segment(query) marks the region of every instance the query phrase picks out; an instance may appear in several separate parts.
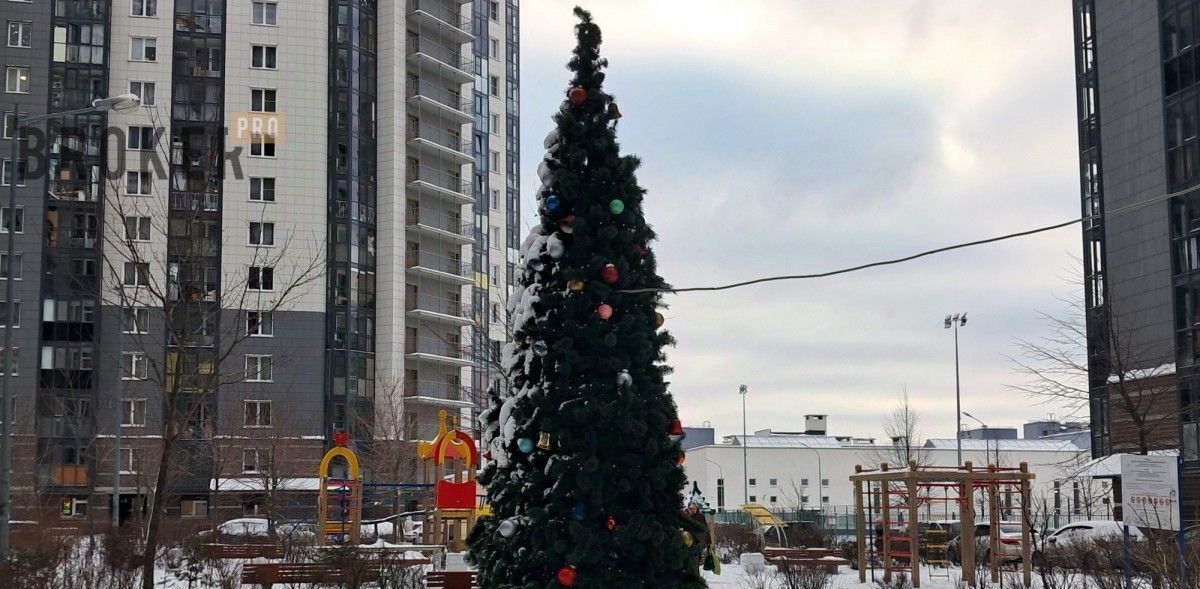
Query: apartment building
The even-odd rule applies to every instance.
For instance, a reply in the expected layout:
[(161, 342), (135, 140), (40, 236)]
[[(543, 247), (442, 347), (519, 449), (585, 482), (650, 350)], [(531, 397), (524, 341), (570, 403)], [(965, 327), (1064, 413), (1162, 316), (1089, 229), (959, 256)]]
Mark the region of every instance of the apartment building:
[[(14, 132), (14, 114), (54, 117), (22, 128), (17, 163), (4, 155), (4, 190), (17, 183), (17, 211), (4, 210), (4, 228), (16, 231), (16, 249), (0, 261), (16, 282), (16, 299), (2, 307), (14, 315), (16, 509), (53, 508), (66, 518), (106, 517), (115, 494), (123, 518), (137, 516), (151, 488), (166, 424), (179, 427), (179, 458), (168, 508), (183, 517), (234, 516), (258, 511), (267, 480), (310, 478), (334, 431), (347, 431), (359, 442), (430, 438), (442, 409), (470, 420), (496, 374), (490, 361), (504, 336), (504, 305), (514, 274), (519, 216), (519, 127), (518, 8), (516, 0), (175, 0), (0, 0), (6, 34), (0, 57), (6, 80), (0, 99), (6, 145)], [(84, 113), (94, 99), (126, 93), (141, 97), (141, 107), (120, 112)]]
[(1083, 250), (1092, 453), (1098, 459), (1120, 454), (1150, 452), (1181, 455), (1183, 467), (1181, 492), (1183, 519), (1192, 524), (1200, 522), (1200, 248), (1200, 141), (1197, 137), (1197, 106), (1200, 95), (1196, 34), (1200, 3), (1194, 0), (1073, 0), (1080, 164)]

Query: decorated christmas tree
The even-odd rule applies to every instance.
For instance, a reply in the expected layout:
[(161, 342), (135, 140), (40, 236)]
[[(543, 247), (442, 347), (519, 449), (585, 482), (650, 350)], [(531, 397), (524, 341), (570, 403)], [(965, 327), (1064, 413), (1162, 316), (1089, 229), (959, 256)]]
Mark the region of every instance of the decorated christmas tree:
[(511, 388), (506, 392), (491, 391), (491, 406), (483, 413), (485, 463), (479, 480), (486, 486), (492, 515), (481, 519), (470, 537), (470, 558), (479, 567), (483, 588), (685, 589), (705, 586), (696, 569), (698, 524), (683, 516), (682, 429), (666, 381), (663, 348), (673, 340), (662, 328), (660, 295), (655, 291), (629, 292), (665, 287), (648, 244), (655, 236), (643, 217), (644, 190), (635, 182), (639, 159), (620, 155), (614, 130), (621, 111), (603, 88), (605, 61), (599, 57), (600, 31), (587, 12), (576, 7), (578, 44), (568, 65), (574, 75), (545, 146), (548, 151), (539, 169), (542, 185), (538, 197), (540, 219), (523, 244), (521, 286), (509, 301), (514, 339), (503, 350)]

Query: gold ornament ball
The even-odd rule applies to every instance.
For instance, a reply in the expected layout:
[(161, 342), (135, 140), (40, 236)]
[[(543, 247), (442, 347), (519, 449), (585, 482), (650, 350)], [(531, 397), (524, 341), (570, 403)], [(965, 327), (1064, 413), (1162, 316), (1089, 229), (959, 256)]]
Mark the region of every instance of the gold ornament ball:
[(655, 320), (656, 328), (660, 328), (665, 324), (665, 317), (661, 313), (657, 312), (655, 314)]
[(580, 280), (570, 280), (567, 284), (569, 290), (577, 292), (583, 290), (584, 286), (584, 282)]
[(681, 530), (681, 534), (685, 547), (690, 547), (693, 545), (694, 541), (693, 535), (689, 532), (685, 530)]

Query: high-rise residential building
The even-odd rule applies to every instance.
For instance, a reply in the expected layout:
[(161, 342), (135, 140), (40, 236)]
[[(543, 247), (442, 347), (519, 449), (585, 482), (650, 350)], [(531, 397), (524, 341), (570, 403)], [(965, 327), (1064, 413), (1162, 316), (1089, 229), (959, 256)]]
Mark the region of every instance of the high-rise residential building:
[(1200, 144), (1198, 110), (1200, 102), (1200, 49), (1197, 39), (1200, 0), (1073, 0), (1082, 204), (1085, 295), (1092, 451), (1097, 459), (1119, 453), (1177, 452), (1183, 457), (1182, 503), (1184, 519), (1193, 523), (1200, 519)]
[[(17, 209), (3, 209), (3, 229), (16, 231), (16, 250), (0, 254), (0, 272), (13, 273), (16, 296), (0, 308), (14, 317), (15, 509), (52, 508), (66, 518), (106, 517), (115, 489), (123, 517), (139, 514), (153, 484), (163, 437), (176, 431), (176, 472), (168, 512), (185, 517), (230, 517), (260, 510), (266, 479), (310, 477), (333, 433), (346, 430), (363, 446), (432, 437), (443, 409), (469, 425), (497, 373), (494, 366), (503, 339), (506, 299), (514, 277), (519, 221), (518, 0), (0, 0), (6, 36), (0, 55), (5, 75), (3, 191), (17, 184)], [(86, 112), (94, 98), (138, 94), (142, 106), (121, 112)], [(21, 127), (17, 163), (9, 160), (14, 114), (51, 119)]]

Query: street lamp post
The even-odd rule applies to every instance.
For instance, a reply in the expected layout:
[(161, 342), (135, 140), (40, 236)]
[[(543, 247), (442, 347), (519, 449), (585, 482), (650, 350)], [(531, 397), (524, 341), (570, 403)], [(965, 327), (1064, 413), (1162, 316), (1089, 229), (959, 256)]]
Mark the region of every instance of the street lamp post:
[(748, 471), (748, 444), (747, 431), (746, 408), (746, 397), (748, 393), (748, 389), (747, 385), (743, 384), (739, 388), (739, 394), (742, 398), (743, 418), (743, 436), (742, 440), (743, 454), (743, 477), (744, 489), (743, 504), (749, 504), (748, 483), (749, 478)]
[(118, 96), (93, 100), (89, 108), (21, 118), (20, 105), (14, 104), (8, 203), (9, 216), (6, 245), (9, 267), (5, 277), (5, 291), (4, 346), (0, 353), (0, 367), (4, 368), (0, 379), (0, 432), (0, 557), (7, 558), (10, 553), (11, 494), (13, 398), (11, 389), (13, 336), (15, 316), (14, 298), (15, 250), (15, 226), (17, 177), (20, 168), (18, 159), (21, 129), (31, 124), (63, 116), (125, 110), (141, 106), (141, 98), (133, 94), (123, 94)]
[(725, 479), (722, 466), (718, 463), (705, 457), (706, 462), (718, 468), (720, 485), (717, 486), (717, 508), (723, 510), (723, 484)]
[(961, 395), (959, 369), (959, 359), (958, 328), (966, 325), (967, 319), (967, 312), (946, 316), (944, 322), (944, 329), (954, 329), (955, 360), (956, 402), (956, 428), (957, 466), (963, 466), (961, 435), (962, 424)]
[[(983, 435), (985, 442), (985, 459), (990, 461), (991, 459), (989, 455), (991, 451), (990, 437), (988, 433), (989, 426), (981, 420), (968, 412), (963, 412), (963, 415), (975, 421), (981, 425), (983, 429)], [(996, 452), (996, 461), (991, 464), (998, 466), (999, 464), (999, 443), (997, 443)]]

